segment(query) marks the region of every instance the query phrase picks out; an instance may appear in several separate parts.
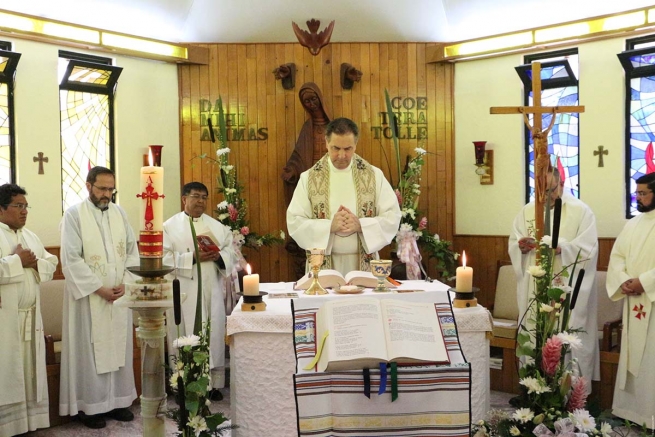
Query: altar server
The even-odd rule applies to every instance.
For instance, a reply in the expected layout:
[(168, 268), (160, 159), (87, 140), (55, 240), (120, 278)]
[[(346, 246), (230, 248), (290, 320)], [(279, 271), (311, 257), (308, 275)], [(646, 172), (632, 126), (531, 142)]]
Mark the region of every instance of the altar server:
[(111, 304), (125, 293), (124, 277), (131, 274), (126, 270), (126, 266), (138, 266), (140, 262), (134, 234), (122, 209), (110, 201), (115, 189), (115, 177), (110, 169), (97, 166), (89, 171), (86, 182), (89, 198), (65, 211), (61, 226), (61, 254), (63, 271), (66, 279), (64, 296), (60, 398), (60, 415), (78, 415), (84, 425), (91, 428), (104, 428), (106, 416), (121, 421), (131, 421), (134, 415), (128, 410), (136, 396), (133, 368), (132, 310)]
[(26, 199), (26, 191), (15, 184), (0, 185), (0, 342), (4, 350), (0, 354), (0, 436), (11, 436), (49, 427), (48, 396), (43, 325), (40, 310), (39, 283), (51, 280), (57, 265), (57, 257), (47, 252), (38, 237), (32, 232), (25, 228), (29, 206)]
[(287, 224), (290, 236), (304, 249), (325, 248), (326, 252), (324, 267), (338, 270), (344, 275), (353, 270), (370, 271), (370, 260), (378, 258), (377, 252), (392, 241), (399, 228), (401, 213), (396, 195), (380, 169), (373, 166), (355, 153), (358, 139), (358, 127), (351, 119), (338, 118), (328, 124), (325, 137), (327, 152), (314, 166), (302, 173), (287, 212)]

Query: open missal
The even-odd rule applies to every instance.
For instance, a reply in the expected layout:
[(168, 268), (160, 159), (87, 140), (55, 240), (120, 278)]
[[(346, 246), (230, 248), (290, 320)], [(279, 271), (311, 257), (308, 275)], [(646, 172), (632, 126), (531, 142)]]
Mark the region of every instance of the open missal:
[[(371, 272), (361, 271), (351, 271), (344, 276), (339, 271), (330, 269), (319, 270), (319, 283), (325, 288), (333, 288), (344, 285), (356, 285), (371, 288), (376, 287), (378, 283), (377, 279)], [(294, 284), (294, 289), (298, 290), (302, 289), (306, 289), (310, 287), (312, 283), (312, 272), (308, 272)], [(396, 285), (387, 279), (386, 282), (387, 287), (392, 287)]]
[(304, 370), (309, 370), (316, 364), (318, 372), (362, 369), (366, 367), (373, 368), (378, 367), (380, 362), (396, 362), (400, 364), (446, 364), (450, 361), (443, 337), (440, 323), (434, 303), (410, 302), (401, 299), (383, 298), (354, 297), (346, 299), (332, 300), (325, 303), (316, 314), (316, 335), (317, 351), (315, 359)]
[(212, 239), (213, 235), (206, 233), (196, 235), (196, 237), (200, 251), (209, 252), (219, 252), (220, 250), (219, 246), (215, 243), (215, 239)]

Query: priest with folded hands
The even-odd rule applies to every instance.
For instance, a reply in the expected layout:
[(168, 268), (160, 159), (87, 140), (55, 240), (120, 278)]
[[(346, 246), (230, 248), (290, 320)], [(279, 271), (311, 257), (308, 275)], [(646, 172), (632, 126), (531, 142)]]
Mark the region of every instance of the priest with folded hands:
[(370, 271), (370, 260), (378, 258), (377, 252), (392, 241), (399, 228), (401, 213), (396, 195), (380, 169), (373, 166), (355, 153), (358, 139), (358, 127), (351, 119), (337, 118), (328, 124), (325, 135), (327, 152), (314, 166), (302, 173), (287, 212), (287, 224), (290, 236), (304, 249), (325, 248), (326, 254), (323, 268), (333, 269), (345, 274), (354, 270)]

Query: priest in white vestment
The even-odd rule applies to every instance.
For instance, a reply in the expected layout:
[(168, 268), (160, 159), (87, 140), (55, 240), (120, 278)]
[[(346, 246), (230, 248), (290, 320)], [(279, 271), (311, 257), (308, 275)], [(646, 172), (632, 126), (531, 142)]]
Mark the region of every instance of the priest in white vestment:
[(39, 283), (51, 280), (57, 265), (57, 257), (47, 252), (38, 237), (32, 232), (24, 228), (28, 213), (28, 206), (25, 189), (13, 184), (0, 185), (0, 338), (3, 350), (0, 356), (0, 436), (11, 436), (49, 427), (49, 410), (43, 325), (40, 309)]
[(655, 173), (650, 173), (637, 179), (637, 207), (640, 214), (630, 220), (615, 241), (610, 257), (607, 278), (607, 292), (612, 300), (626, 299), (623, 306), (623, 325), (620, 356), (613, 401), (613, 414), (633, 422), (640, 426), (644, 424), (649, 428), (653, 427), (652, 423), (655, 412), (655, 304), (655, 221)]
[(200, 250), (200, 264), (202, 276), (202, 321), (211, 320), (210, 343), (210, 362), (212, 391), (209, 396), (213, 400), (219, 400), (223, 397), (218, 389), (225, 387), (225, 350), (226, 316), (224, 298), (226, 281), (232, 280), (232, 273), (236, 270), (237, 257), (233, 244), (233, 236), (230, 229), (204, 213), (207, 204), (208, 188), (200, 182), (192, 182), (185, 185), (182, 191), (183, 211), (173, 216), (164, 223), (164, 265), (176, 266), (177, 277), (180, 281), (181, 292), (186, 293), (186, 298), (182, 305), (182, 315), (179, 330), (175, 324), (173, 310), (167, 311), (168, 356), (176, 355), (176, 351), (172, 346), (174, 340), (181, 336), (193, 334), (198, 293), (198, 282), (194, 243), (191, 231), (190, 217), (192, 218), (195, 231), (198, 236), (204, 235), (210, 236), (220, 251)]
[[(582, 343), (581, 347), (572, 349), (572, 356), (578, 363), (572, 367), (587, 380), (587, 392), (591, 393), (591, 380), (600, 380), (597, 316), (597, 302), (595, 278), (598, 250), (595, 216), (588, 206), (568, 193), (563, 193), (563, 180), (560, 184), (558, 171), (554, 169), (547, 177), (550, 200), (550, 205), (554, 206), (554, 200), (561, 196), (562, 204), (558, 246), (554, 266), (554, 272), (560, 272), (563, 266), (571, 266), (576, 260), (578, 253), (582, 262), (577, 264), (571, 285), (575, 285), (580, 270), (584, 268), (585, 272), (575, 307), (571, 315), (569, 328), (573, 329), (577, 328), (585, 331), (577, 333)], [(535, 242), (528, 230), (529, 225), (534, 225), (535, 213), (535, 202), (529, 202), (521, 211), (514, 220), (512, 232), (509, 237), (509, 253), (518, 282), (517, 293), (519, 316), (526, 324), (530, 316), (525, 314), (534, 291), (534, 279), (528, 272), (529, 267), (535, 264)], [(552, 208), (550, 222), (553, 223)], [(573, 268), (568, 267), (569, 274)]]
[(138, 266), (140, 262), (135, 237), (124, 211), (110, 200), (115, 190), (115, 178), (112, 171), (103, 167), (94, 167), (88, 173), (86, 185), (90, 197), (65, 211), (61, 226), (61, 261), (66, 280), (64, 297), (60, 397), (60, 415), (78, 415), (83, 424), (91, 428), (104, 428), (106, 417), (122, 421), (133, 420), (133, 414), (128, 410), (136, 396), (133, 368), (132, 314), (129, 308), (113, 306), (113, 302), (124, 294), (126, 276), (135, 279), (125, 268), (129, 266)]
[(399, 228), (401, 213), (396, 195), (380, 169), (373, 166), (355, 154), (358, 137), (358, 127), (353, 121), (346, 118), (338, 118), (329, 123), (326, 129), (326, 140), (327, 154), (308, 170), (302, 173), (287, 212), (287, 223), (289, 234), (303, 249), (324, 248), (326, 252), (324, 267), (337, 270), (344, 275), (353, 270), (370, 271), (370, 260), (378, 258), (377, 252), (392, 241)]

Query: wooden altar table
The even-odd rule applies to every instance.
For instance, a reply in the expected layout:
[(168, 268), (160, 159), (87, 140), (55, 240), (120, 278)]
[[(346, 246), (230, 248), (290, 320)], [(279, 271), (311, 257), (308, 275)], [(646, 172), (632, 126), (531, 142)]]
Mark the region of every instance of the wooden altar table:
[[(292, 317), (289, 299), (265, 299), (267, 310), (263, 312), (242, 312), (239, 304), (227, 319), (227, 333), (230, 338), (230, 366), (231, 420), (238, 428), (232, 431), (234, 437), (289, 437), (297, 435), (296, 425), (297, 417), (293, 386), (293, 375), (297, 372), (292, 334)], [(491, 319), (486, 308), (480, 306), (473, 308), (459, 309), (453, 308), (462, 350), (472, 368), (471, 415), (473, 422), (483, 418), (489, 408), (489, 342), (486, 334), (492, 330)], [(449, 287), (441, 282), (405, 281), (398, 289), (422, 289), (429, 293), (434, 292), (446, 293)], [(300, 298), (307, 299), (315, 298), (293, 290), (293, 283), (261, 284), (261, 289), (270, 293), (283, 293), (296, 292)], [(338, 299), (348, 295), (330, 294)], [(374, 293), (367, 289), (364, 294)]]

